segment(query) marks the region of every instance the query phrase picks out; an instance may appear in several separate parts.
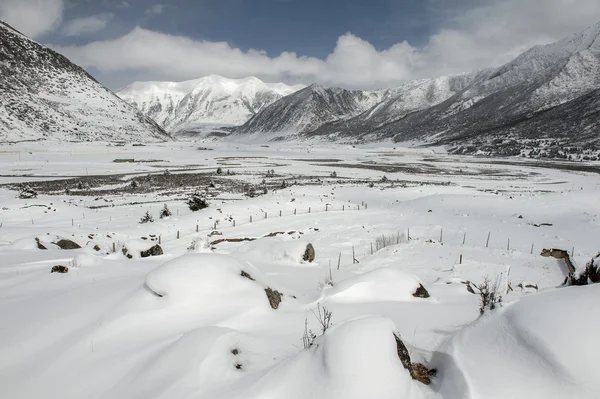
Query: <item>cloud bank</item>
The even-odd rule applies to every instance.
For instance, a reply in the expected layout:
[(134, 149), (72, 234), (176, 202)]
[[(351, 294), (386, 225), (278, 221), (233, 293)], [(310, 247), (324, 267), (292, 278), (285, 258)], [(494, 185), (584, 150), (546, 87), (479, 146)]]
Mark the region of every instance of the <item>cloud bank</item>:
[[(256, 76), (264, 80), (309, 84), (315, 82), (325, 85), (352, 88), (374, 88), (395, 86), (412, 79), (438, 76), (476, 70), (501, 65), (532, 46), (551, 42), (584, 29), (600, 20), (600, 0), (486, 0), (479, 6), (470, 8), (460, 16), (445, 20), (442, 26), (419, 47), (402, 40), (389, 48), (379, 49), (352, 33), (345, 33), (334, 43), (328, 56), (320, 58), (302, 56), (291, 51), (278, 54), (269, 54), (259, 49), (244, 51), (225, 42), (202, 41), (137, 27), (115, 40), (93, 41), (84, 45), (65, 46), (55, 45), (51, 47), (71, 58), (75, 63), (100, 74), (108, 85), (124, 77), (140, 76), (157, 80), (188, 80), (213, 73), (233, 78)], [(35, 37), (55, 28), (61, 19), (62, 0), (1, 0), (0, 13), (10, 22), (12, 18), (16, 27)], [(106, 18), (90, 17), (71, 21), (64, 27), (65, 34), (78, 35), (105, 28)], [(147, 11), (159, 15), (165, 8), (157, 3)]]
[(4, 20), (26, 35), (36, 38), (52, 31), (58, 27), (62, 20), (64, 5), (63, 0), (0, 0), (0, 19)]

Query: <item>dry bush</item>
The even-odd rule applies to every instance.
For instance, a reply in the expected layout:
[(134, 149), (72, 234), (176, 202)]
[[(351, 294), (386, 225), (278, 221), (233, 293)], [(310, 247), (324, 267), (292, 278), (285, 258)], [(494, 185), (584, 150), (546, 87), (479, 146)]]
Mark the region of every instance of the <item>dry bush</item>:
[[(325, 334), (325, 333), (332, 325), (331, 321), (332, 317), (332, 313), (326, 307), (322, 306), (318, 302), (317, 306), (317, 310), (312, 310), (313, 314), (319, 323), (321, 327), (321, 335)], [(311, 348), (317, 336), (317, 335), (311, 331), (308, 327), (308, 321), (309, 320), (305, 319), (305, 325), (303, 337), (303, 345), (304, 349)]]
[(383, 234), (377, 237), (375, 242), (376, 252), (388, 246), (395, 245), (405, 241), (405, 237), (403, 233), (399, 232), (396, 234), (387, 235)]
[(486, 314), (486, 311), (491, 311), (497, 308), (502, 306), (502, 296), (500, 293), (500, 278), (496, 278), (495, 282), (493, 284), (489, 277), (485, 277), (483, 282), (478, 286), (472, 283), (471, 283), (476, 289), (480, 297), (480, 315)]

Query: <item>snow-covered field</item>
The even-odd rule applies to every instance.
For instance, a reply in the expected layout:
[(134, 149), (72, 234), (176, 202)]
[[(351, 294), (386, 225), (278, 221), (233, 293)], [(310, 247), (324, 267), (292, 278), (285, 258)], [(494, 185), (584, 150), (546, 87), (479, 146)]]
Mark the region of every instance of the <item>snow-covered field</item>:
[[(567, 273), (563, 260), (539, 256), (543, 248), (565, 249), (580, 267), (600, 251), (600, 175), (594, 165), (575, 171), (561, 164), (537, 164), (518, 159), (492, 159), (450, 156), (433, 150), (283, 143), (266, 146), (225, 143), (170, 143), (141, 146), (112, 146), (99, 143), (53, 145), (30, 143), (0, 147), (0, 372), (0, 398), (361, 398), (600, 398), (597, 374), (600, 286), (560, 287)], [(479, 295), (469, 292), (470, 282), (477, 286), (487, 277), (498, 284), (503, 306), (480, 316)], [(395, 334), (406, 344), (412, 360), (437, 371), (429, 386), (414, 380), (400, 362)], [(214, 188), (202, 185), (152, 189), (155, 176), (194, 175), (194, 182), (214, 180)], [(194, 190), (209, 195), (210, 208), (192, 213), (184, 201)], [(43, 188), (36, 199), (22, 199), (6, 185), (24, 183)], [(261, 195), (264, 178), (268, 193), (254, 198), (243, 196), (244, 184), (254, 184)], [(160, 242), (164, 255), (141, 258), (139, 254)], [(319, 315), (331, 311), (331, 327), (322, 336)], [(150, 188), (126, 191), (132, 180), (146, 178)], [(65, 251), (54, 244), (65, 238), (83, 247)], [(317, 254), (313, 262), (303, 261), (308, 242)], [(166, 203), (173, 215), (160, 220), (159, 213)], [(154, 223), (138, 223), (147, 211), (154, 217)], [(58, 265), (69, 267), (66, 274), (50, 272)], [(430, 297), (413, 296), (423, 285)], [(305, 334), (313, 345), (304, 348)], [(383, 235), (388, 246), (379, 250)]]

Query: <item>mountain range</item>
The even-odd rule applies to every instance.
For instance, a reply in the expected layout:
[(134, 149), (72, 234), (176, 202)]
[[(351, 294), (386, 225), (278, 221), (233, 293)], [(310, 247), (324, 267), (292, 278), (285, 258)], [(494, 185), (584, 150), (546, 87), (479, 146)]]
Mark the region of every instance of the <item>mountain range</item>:
[[(234, 131), (237, 136), (260, 132), (300, 138), (316, 137), (357, 142), (389, 140), (396, 142), (416, 141), (438, 145), (447, 145), (453, 152), (466, 153), (483, 152), (506, 155), (531, 154), (540, 156), (539, 147), (547, 147), (541, 155), (567, 158), (570, 154), (595, 153), (597, 157), (600, 146), (600, 23), (583, 31), (552, 44), (534, 47), (503, 66), (472, 73), (410, 82), (397, 88), (373, 92), (361, 92), (338, 89), (327, 89), (314, 85), (286, 97), (268, 106)], [(375, 99), (375, 104), (359, 100), (363, 98)]]
[(502, 66), (470, 73), (411, 81), (399, 87), (367, 91), (325, 87), (315, 84), (306, 87), (264, 82), (256, 78), (230, 79), (214, 75), (183, 82), (136, 82), (120, 90), (117, 96), (63, 56), (29, 39), (0, 21), (0, 141), (55, 139), (65, 140), (144, 141), (165, 140), (201, 132), (219, 132), (215, 136), (229, 135), (228, 140), (245, 140), (249, 135), (264, 140), (328, 140), (355, 143), (384, 141), (417, 143), (427, 145), (445, 145), (451, 152), (470, 154), (476, 153), (578, 159), (597, 159), (600, 155), (600, 23), (552, 44), (534, 47)]
[(171, 136), (150, 118), (127, 103), (99, 83), (85, 71), (71, 62), (63, 56), (29, 39), (4, 22), (0, 22), (0, 142), (49, 139), (55, 139), (67, 141), (147, 141), (170, 140)]
[(270, 84), (253, 77), (242, 79), (229, 79), (216, 75), (211, 75), (199, 79), (182, 82), (136, 82), (118, 91), (119, 96), (153, 119), (169, 132), (176, 133), (208, 129), (224, 126), (235, 126), (243, 124), (265, 107), (290, 94), (305, 87), (304, 85), (290, 86), (280, 83)]

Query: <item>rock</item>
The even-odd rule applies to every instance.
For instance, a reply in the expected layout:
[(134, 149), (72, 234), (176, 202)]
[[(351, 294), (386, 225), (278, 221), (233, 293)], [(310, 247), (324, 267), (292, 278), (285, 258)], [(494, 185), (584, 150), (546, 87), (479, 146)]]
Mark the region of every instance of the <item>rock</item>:
[(150, 249), (143, 251), (140, 252), (140, 256), (143, 258), (154, 256), (159, 256), (164, 254), (164, 253), (161, 246), (157, 244), (157, 245), (152, 246)]
[(413, 297), (424, 298), (429, 298), (430, 296), (430, 295), (423, 285), (419, 285), (419, 286), (413, 295)]
[(426, 385), (431, 385), (431, 377), (436, 375), (436, 369), (429, 370), (427, 367), (420, 363), (412, 363), (411, 376), (414, 380), (416, 380)]
[(80, 245), (70, 240), (66, 239), (62, 239), (55, 243), (53, 243), (62, 249), (65, 250), (69, 250), (80, 249), (81, 247)]
[(41, 243), (39, 239), (39, 238), (36, 237), (35, 240), (37, 244), (38, 249), (43, 250), (47, 250), (47, 248), (42, 244)]
[(400, 360), (405, 369), (410, 370), (412, 367), (411, 359), (408, 350), (405, 345), (402, 341), (399, 336), (394, 334), (395, 339), (396, 341), (397, 349), (397, 353)]
[[(164, 254), (162, 247), (158, 244), (155, 245), (146, 250), (140, 250), (139, 254), (141, 258), (145, 258), (153, 256), (159, 256)], [(122, 252), (127, 258), (132, 259), (133, 257), (130, 250), (126, 247), (122, 247)]]
[(92, 248), (96, 251), (101, 251), (101, 249), (99, 245), (97, 244)]
[(248, 279), (252, 281), (256, 281), (255, 280), (251, 275), (244, 271), (242, 271), (241, 274), (241, 276)]
[(278, 309), (279, 305), (281, 302), (282, 294), (279, 292), (270, 288), (271, 287), (267, 287), (265, 290), (268, 299), (270, 304), (273, 309)]
[(69, 268), (61, 265), (56, 265), (58, 266), (53, 266), (51, 270), (51, 273), (68, 273)]
[(307, 246), (303, 256), (303, 261), (307, 261), (310, 263), (312, 263), (315, 259), (315, 251), (313, 245), (309, 243)]
[(394, 334), (397, 346), (397, 353), (400, 360), (405, 369), (409, 371), (411, 378), (422, 383), (426, 385), (431, 385), (431, 377), (436, 374), (436, 369), (429, 369), (421, 363), (411, 363), (410, 353), (398, 335)]

